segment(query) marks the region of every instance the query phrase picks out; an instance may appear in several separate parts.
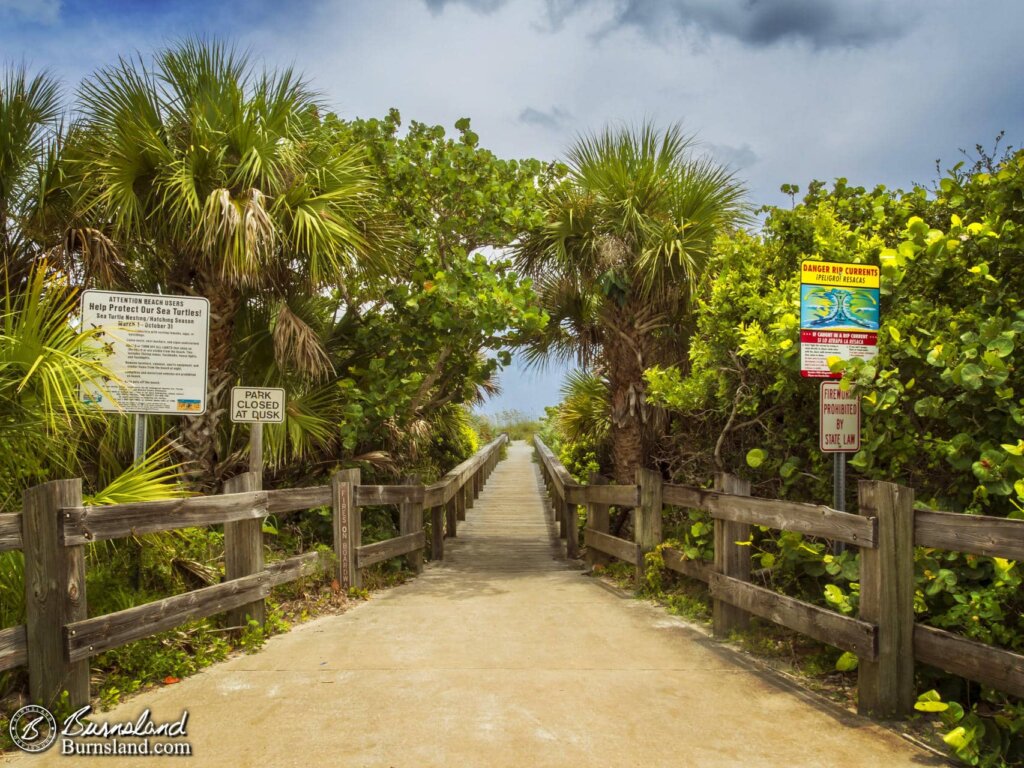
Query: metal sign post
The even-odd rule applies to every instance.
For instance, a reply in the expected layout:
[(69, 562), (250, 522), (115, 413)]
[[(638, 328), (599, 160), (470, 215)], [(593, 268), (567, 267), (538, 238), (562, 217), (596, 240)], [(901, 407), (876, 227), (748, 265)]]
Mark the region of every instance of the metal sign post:
[[(846, 452), (838, 452), (833, 455), (834, 469), (833, 508), (839, 511), (846, 512), (846, 495), (845, 491), (846, 481)], [(833, 547), (835, 554), (841, 554), (845, 549), (845, 543), (836, 541)]]
[[(833, 453), (833, 508), (839, 511), (846, 511), (846, 454), (860, 450), (861, 428), (860, 398), (849, 391), (844, 391), (838, 381), (826, 380), (821, 383), (820, 391), (819, 447), (822, 452)], [(836, 555), (844, 550), (844, 545), (840, 542), (835, 542), (833, 548)]]
[(133, 464), (138, 464), (144, 459), (148, 445), (147, 442), (147, 414), (137, 413), (134, 417)]

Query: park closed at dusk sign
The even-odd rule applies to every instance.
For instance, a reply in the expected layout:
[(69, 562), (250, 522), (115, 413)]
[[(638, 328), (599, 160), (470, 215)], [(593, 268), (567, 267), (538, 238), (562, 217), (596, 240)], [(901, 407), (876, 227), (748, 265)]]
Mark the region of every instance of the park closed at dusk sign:
[(82, 316), (83, 330), (96, 332), (96, 341), (106, 352), (103, 363), (117, 379), (84, 384), (81, 389), (82, 401), (108, 411), (149, 414), (197, 415), (206, 411), (207, 359), (209, 324), (209, 301), (200, 297), (88, 290), (82, 293)]
[(231, 421), (237, 423), (280, 423), (284, 421), (285, 396), (285, 390), (281, 388), (236, 387), (231, 390)]
[(869, 360), (876, 356), (879, 325), (880, 270), (877, 266), (807, 260), (801, 266), (800, 319), (801, 360), (801, 376), (813, 378), (840, 378), (842, 374), (830, 372), (829, 361), (834, 359), (847, 360), (854, 358)]

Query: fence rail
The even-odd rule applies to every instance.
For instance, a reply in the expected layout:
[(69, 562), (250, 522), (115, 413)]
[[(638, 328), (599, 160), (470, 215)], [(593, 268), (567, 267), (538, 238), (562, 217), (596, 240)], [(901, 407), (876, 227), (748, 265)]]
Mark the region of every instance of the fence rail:
[(22, 516), (19, 512), (14, 514), (0, 514), (0, 552), (11, 550), (22, 549)]
[[(423, 511), (430, 510), (432, 527), (431, 556), (443, 560), (445, 538), (457, 536), (457, 527), (498, 461), (508, 436), (501, 435), (435, 483), (425, 487), (412, 478), (398, 485), (361, 485), (359, 470), (343, 470), (332, 476), (330, 485), (262, 491), (260, 474), (248, 472), (226, 481), (223, 494), (163, 501), (83, 507), (80, 480), (58, 480), (27, 490), (22, 514), (0, 514), (0, 551), (24, 549), (27, 624), (0, 630), (0, 671), (28, 665), (30, 698), (48, 705), (67, 690), (72, 706), (82, 706), (89, 700), (89, 657), (172, 628), (186, 621), (226, 613), (229, 627), (243, 625), (247, 618), (265, 620), (265, 600), (272, 588), (309, 575), (321, 565), (318, 553), (307, 553), (265, 565), (262, 526), (264, 518), (324, 506), (331, 506), (337, 581), (345, 588), (361, 585), (360, 569), (404, 554), (415, 571), (421, 570), (426, 536)], [(86, 610), (84, 546), (96, 542), (191, 527), (224, 524), (225, 576), (224, 582), (103, 616), (88, 617)], [(401, 533), (390, 540), (361, 545), (361, 507), (378, 505), (398, 505)]]
[[(576, 481), (539, 437), (535, 438), (536, 454), (569, 557), (575, 557), (578, 537), (576, 505), (587, 505), (587, 521), (582, 534), (590, 566), (615, 558), (635, 565), (641, 574), (646, 554), (661, 543), (660, 522), (664, 505), (704, 510), (714, 521), (714, 561), (690, 560), (681, 551), (663, 545), (659, 552), (666, 568), (707, 583), (712, 599), (714, 633), (721, 636), (746, 627), (752, 614), (858, 655), (859, 710), (878, 717), (904, 716), (912, 710), (914, 660), (1018, 696), (1024, 695), (1024, 656), (914, 621), (913, 603), (914, 585), (913, 547), (921, 546), (1024, 561), (1024, 521), (913, 509), (913, 490), (890, 483), (863, 481), (859, 484), (860, 514), (851, 514), (820, 505), (751, 497), (748, 483), (727, 474), (716, 476), (713, 490), (665, 483), (655, 472), (639, 470), (636, 484), (611, 484), (594, 474), (586, 485)], [(856, 619), (751, 583), (751, 548), (743, 545), (754, 525), (801, 533), (854, 545), (860, 549), (860, 615)], [(632, 542), (609, 534), (609, 506), (632, 509), (635, 536)]]

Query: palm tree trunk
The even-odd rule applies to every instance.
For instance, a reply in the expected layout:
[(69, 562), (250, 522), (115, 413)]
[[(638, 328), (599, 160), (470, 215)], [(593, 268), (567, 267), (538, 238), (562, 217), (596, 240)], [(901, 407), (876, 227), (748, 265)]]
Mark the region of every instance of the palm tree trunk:
[(644, 339), (642, 334), (629, 332), (634, 330), (628, 319), (630, 314), (628, 307), (622, 309), (612, 321), (610, 335), (604, 345), (604, 355), (607, 366), (610, 389), (611, 421), (611, 450), (613, 465), (613, 474), (617, 483), (629, 484), (634, 482), (636, 469), (642, 467), (646, 461), (649, 447), (644, 426), (647, 407), (645, 403), (643, 374), (644, 366)]
[(234, 380), (232, 346), (234, 331), (234, 321), (241, 304), (241, 297), (236, 289), (227, 285), (207, 269), (195, 277), (195, 288), (198, 295), (206, 297), (210, 303), (210, 319), (208, 357), (207, 410), (201, 415), (185, 418), (182, 428), (181, 452), (190, 464), (190, 473), (198, 490), (214, 491), (223, 474), (229, 469), (226, 461), (230, 446), (224, 445), (219, 427), (229, 401), (230, 389)]

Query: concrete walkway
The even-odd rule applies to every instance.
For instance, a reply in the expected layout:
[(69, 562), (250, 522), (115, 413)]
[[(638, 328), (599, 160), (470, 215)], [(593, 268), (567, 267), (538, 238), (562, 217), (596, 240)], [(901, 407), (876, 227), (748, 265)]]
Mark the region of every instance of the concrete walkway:
[(135, 698), (103, 717), (122, 722), (149, 706), (156, 721), (176, 720), (186, 708), (194, 758), (61, 758), (54, 747), (45, 757), (14, 760), (19, 765), (125, 765), (450, 767), (531, 766), (908, 766), (934, 763), (933, 759), (891, 733), (853, 715), (824, 706), (744, 663), (741, 658), (654, 606), (623, 597), (564, 563), (541, 497), (539, 477), (526, 444), (513, 444), (453, 541), (444, 564), (428, 567), (422, 577), (370, 600), (344, 615), (316, 620), (270, 640), (261, 653), (227, 661), (181, 683)]

